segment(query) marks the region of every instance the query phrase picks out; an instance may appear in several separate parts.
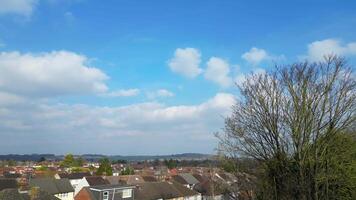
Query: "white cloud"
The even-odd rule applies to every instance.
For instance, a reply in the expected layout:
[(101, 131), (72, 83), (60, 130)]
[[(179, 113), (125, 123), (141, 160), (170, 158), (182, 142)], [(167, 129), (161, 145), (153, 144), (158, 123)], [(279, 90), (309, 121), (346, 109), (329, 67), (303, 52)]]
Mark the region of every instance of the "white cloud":
[(324, 39), (326, 40), (315, 41), (308, 45), (308, 55), (302, 57), (306, 58), (311, 61), (319, 61), (323, 59), (326, 55), (334, 54), (343, 56), (352, 55), (356, 55), (356, 42), (352, 42), (344, 44), (339, 40), (333, 39)]
[(176, 95), (172, 92), (168, 90), (164, 89), (158, 89), (158, 90), (151, 92), (147, 92), (147, 96), (149, 99), (153, 99), (163, 97), (172, 97)]
[(229, 63), (226, 61), (220, 58), (216, 57), (211, 57), (207, 63), (207, 68), (205, 72), (205, 78), (208, 80), (210, 80), (218, 84), (222, 87), (227, 87), (231, 86), (232, 82), (232, 80), (230, 76), (229, 78), (230, 68)]
[(249, 51), (244, 53), (241, 57), (245, 60), (253, 65), (257, 65), (263, 61), (263, 60), (267, 60), (271, 58), (270, 57), (267, 52), (263, 49), (255, 48), (257, 47), (252, 47)]
[(38, 2), (38, 0), (0, 0), (0, 15), (3, 14), (14, 14), (26, 16), (30, 16)]
[(173, 97), (174, 95), (174, 93), (165, 89), (160, 89), (157, 91), (157, 95), (160, 97)]
[(130, 97), (139, 95), (140, 91), (139, 89), (135, 88), (133, 89), (129, 89), (123, 90), (125, 89), (110, 92), (105, 94), (103, 94), (103, 96), (114, 97)]
[(174, 57), (170, 60), (168, 62), (170, 69), (174, 72), (190, 78), (193, 78), (197, 76), (202, 73), (202, 69), (198, 67), (201, 61), (201, 56), (200, 51), (194, 48), (187, 48), (183, 49), (181, 48), (177, 48), (175, 52)]
[[(200, 104), (194, 105), (167, 106), (159, 103), (145, 103), (114, 107), (106, 107), (83, 105), (52, 104), (36, 102), (28, 102), (14, 106), (8, 106), (0, 110), (0, 131), (7, 140), (0, 140), (0, 144), (3, 148), (2, 153), (10, 146), (19, 151), (31, 152), (35, 151), (60, 153), (67, 152), (88, 152), (92, 150), (96, 152), (129, 154), (142, 153), (168, 153), (169, 149), (176, 152), (183, 151), (212, 151), (216, 143), (210, 139), (208, 143), (200, 143), (201, 140), (195, 138), (211, 138), (212, 133), (223, 127), (223, 117), (229, 115), (231, 111), (231, 107), (235, 102), (234, 96), (227, 93), (218, 93), (212, 98)], [(162, 151), (162, 147), (169, 148)], [(42, 145), (34, 145), (42, 142)]]
[(98, 68), (88, 66), (89, 62), (87, 57), (72, 52), (64, 51), (53, 51), (53, 52), (37, 54), (22, 54), (18, 52), (0, 52), (0, 90), (16, 94), (32, 96), (54, 96), (61, 95), (82, 94), (105, 93), (108, 89), (104, 81), (108, 79), (108, 76)]

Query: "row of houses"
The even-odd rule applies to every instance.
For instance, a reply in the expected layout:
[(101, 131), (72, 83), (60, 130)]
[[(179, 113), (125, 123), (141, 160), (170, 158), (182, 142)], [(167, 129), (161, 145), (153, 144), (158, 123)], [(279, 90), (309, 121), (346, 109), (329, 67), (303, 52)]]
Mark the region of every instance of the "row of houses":
[[(27, 191), (15, 191), (17, 185), (10, 181), (15, 179), (0, 179), (0, 190), (5, 189), (6, 193), (10, 194), (9, 190), (12, 189), (12, 193), (16, 193), (32, 195), (35, 187), (37, 194), (50, 195), (57, 199), (64, 200), (121, 200), (125, 199), (129, 200), (133, 199), (144, 200), (174, 199), (185, 200), (216, 200), (231, 199), (226, 190), (216, 187), (219, 183), (214, 179), (219, 178), (226, 183), (233, 183), (237, 180), (233, 175), (224, 173), (217, 173), (212, 177), (201, 174), (182, 173), (172, 176), (171, 179), (163, 181), (158, 180), (153, 176), (128, 175), (126, 176), (93, 176), (89, 173), (60, 173), (51, 178), (34, 178), (29, 180)], [(5, 183), (9, 186), (1, 188)]]

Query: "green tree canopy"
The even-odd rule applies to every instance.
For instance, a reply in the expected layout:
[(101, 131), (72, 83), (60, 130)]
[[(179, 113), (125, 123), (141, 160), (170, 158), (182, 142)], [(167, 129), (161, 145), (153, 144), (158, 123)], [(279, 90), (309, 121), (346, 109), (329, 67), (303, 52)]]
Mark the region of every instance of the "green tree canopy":
[(176, 160), (171, 159), (167, 160), (164, 160), (165, 165), (170, 169), (176, 168), (178, 163), (178, 161)]
[(134, 175), (134, 169), (131, 167), (126, 167), (121, 173), (121, 175)]
[(73, 167), (80, 167), (84, 164), (85, 160), (81, 157), (75, 158), (73, 154), (69, 154), (65, 155), (65, 156), (63, 160), (60, 164), (61, 167), (68, 167), (66, 168)]
[(100, 164), (98, 169), (96, 173), (98, 175), (102, 175), (111, 176), (113, 174), (110, 160), (108, 158), (104, 158), (100, 160)]

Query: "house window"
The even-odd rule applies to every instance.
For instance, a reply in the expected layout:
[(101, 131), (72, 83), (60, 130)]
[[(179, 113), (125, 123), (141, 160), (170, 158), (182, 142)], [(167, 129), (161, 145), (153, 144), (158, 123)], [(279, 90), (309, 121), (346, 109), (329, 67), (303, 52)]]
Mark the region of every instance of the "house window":
[(103, 200), (109, 200), (109, 193), (110, 192), (107, 191), (103, 192)]
[(124, 189), (122, 194), (122, 198), (130, 198), (132, 195), (132, 190), (130, 189)]

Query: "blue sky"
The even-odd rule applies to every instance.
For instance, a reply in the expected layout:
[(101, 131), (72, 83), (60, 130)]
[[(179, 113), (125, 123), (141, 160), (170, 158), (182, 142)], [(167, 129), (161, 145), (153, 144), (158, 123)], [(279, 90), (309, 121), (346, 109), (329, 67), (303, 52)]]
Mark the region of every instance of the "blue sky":
[(335, 53), (346, 57), (351, 64), (355, 64), (356, 50), (356, 3), (352, 1), (241, 1), (215, 0), (147, 1), (41, 0), (0, 0), (0, 135), (7, 140), (0, 140), (0, 153), (97, 153), (130, 155), (137, 154), (165, 154), (189, 152), (213, 153), (218, 143), (212, 134), (223, 127), (223, 117), (229, 115), (231, 106), (239, 96), (235, 85), (242, 82), (249, 72), (262, 73), (271, 69), (274, 63), (284, 64), (307, 59), (318, 62), (324, 54)]

